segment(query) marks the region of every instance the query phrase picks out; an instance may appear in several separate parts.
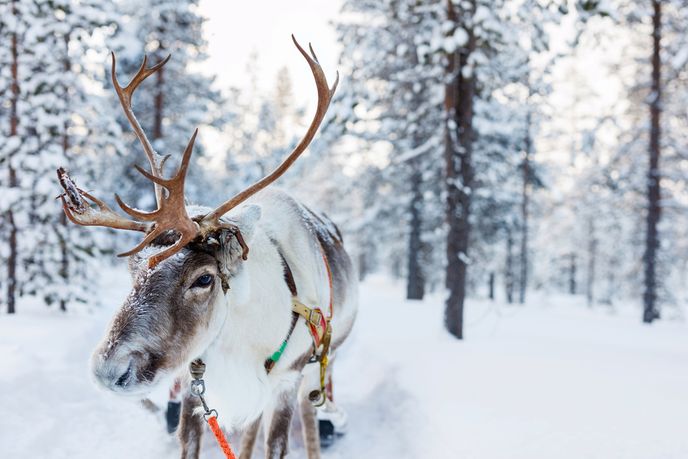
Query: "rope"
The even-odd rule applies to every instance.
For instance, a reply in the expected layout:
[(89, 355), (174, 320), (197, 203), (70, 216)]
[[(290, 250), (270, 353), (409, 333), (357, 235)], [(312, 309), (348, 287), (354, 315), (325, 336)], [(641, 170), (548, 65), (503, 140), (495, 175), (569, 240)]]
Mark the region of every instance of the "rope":
[(214, 409), (210, 409), (207, 404), (204, 395), (206, 389), (204, 380), (202, 379), (206, 368), (205, 364), (200, 358), (190, 362), (190, 372), (192, 377), (191, 388), (192, 395), (199, 397), (201, 403), (205, 412), (204, 417), (213, 433), (218, 443), (225, 455), (226, 459), (236, 459), (224, 434), (217, 421), (218, 412)]
[(217, 416), (213, 415), (207, 417), (207, 422), (224, 454), (227, 459), (237, 459), (233, 452), (222, 430), (219, 425), (217, 420)]

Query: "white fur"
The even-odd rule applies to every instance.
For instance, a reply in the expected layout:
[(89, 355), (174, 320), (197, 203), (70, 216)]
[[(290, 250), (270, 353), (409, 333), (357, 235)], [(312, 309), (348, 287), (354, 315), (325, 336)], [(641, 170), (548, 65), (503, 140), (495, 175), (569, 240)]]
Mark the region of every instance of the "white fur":
[[(300, 320), (281, 359), (270, 374), (266, 374), (263, 363), (280, 345), (287, 333), (291, 322), (291, 295), (284, 280), (281, 259), (270, 239), (277, 241), (292, 270), (301, 301), (312, 307), (319, 306), (326, 312), (330, 294), (326, 272), (318, 241), (303, 222), (303, 208), (286, 194), (276, 191), (263, 191), (254, 197), (249, 204), (230, 213), (227, 218), (239, 226), (250, 248), (249, 256), (238, 273), (230, 281), (230, 289), (217, 306), (227, 311), (226, 316), (212, 319), (222, 322), (216, 338), (201, 356), (207, 365), (205, 378), (208, 404), (220, 413), (219, 421), (229, 428), (241, 428), (254, 420), (283, 393), (295, 389), (302, 376), (288, 368), (311, 347), (311, 338), (304, 323)], [(356, 310), (356, 286), (352, 283), (346, 296), (347, 302), (333, 317), (333, 339), (337, 340), (338, 330), (346, 330), (352, 324)]]

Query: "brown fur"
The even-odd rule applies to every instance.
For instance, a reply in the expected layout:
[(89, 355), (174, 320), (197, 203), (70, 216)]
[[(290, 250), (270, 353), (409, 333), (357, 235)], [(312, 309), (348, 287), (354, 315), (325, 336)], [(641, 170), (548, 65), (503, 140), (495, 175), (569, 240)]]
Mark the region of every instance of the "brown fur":
[[(146, 342), (145, 348), (133, 355), (137, 357), (134, 375), (138, 382), (150, 382), (159, 370), (171, 370), (184, 364), (190, 357), (184, 352), (189, 348), (189, 344), (199, 327), (207, 327), (210, 316), (205, 307), (193, 307), (189, 302), (199, 303), (195, 297), (184, 296), (188, 286), (178, 280), (187, 279), (194, 272), (206, 266), (210, 269), (215, 269), (216, 260), (207, 253), (185, 249), (188, 253), (181, 262), (174, 260), (167, 261), (164, 269), (157, 269), (152, 272), (139, 268), (140, 263), (133, 265), (134, 284), (132, 291), (112, 322), (108, 337), (101, 351), (102, 358), (106, 359), (121, 344), (139, 337)], [(205, 295), (213, 295), (215, 289), (220, 288), (219, 282), (215, 282)]]
[(272, 416), (270, 425), (267, 433), (266, 444), (266, 458), (273, 459), (275, 458), (280, 459), (284, 458), (288, 452), (288, 440), (291, 421), (293, 414), (293, 400), (294, 396), (291, 395), (285, 399), (283, 406), (275, 411)]
[(160, 412), (160, 408), (153, 402), (150, 399), (146, 398), (141, 400), (141, 405), (146, 409), (152, 413), (158, 413)]
[(241, 443), (240, 450), (239, 459), (251, 459), (252, 454), (259, 431), (261, 422), (261, 417), (259, 417), (244, 431), (241, 437)]
[(188, 394), (183, 401), (181, 419), (179, 432), (179, 436), (182, 447), (181, 459), (198, 459), (199, 457), (201, 440), (203, 431), (203, 420), (201, 416), (194, 413), (195, 409), (201, 405), (197, 397)]
[(308, 398), (306, 391), (301, 390), (299, 393), (299, 400), (302, 429), (304, 444), (307, 454), (308, 459), (320, 459), (320, 449), (319, 428), (316, 416), (316, 410)]

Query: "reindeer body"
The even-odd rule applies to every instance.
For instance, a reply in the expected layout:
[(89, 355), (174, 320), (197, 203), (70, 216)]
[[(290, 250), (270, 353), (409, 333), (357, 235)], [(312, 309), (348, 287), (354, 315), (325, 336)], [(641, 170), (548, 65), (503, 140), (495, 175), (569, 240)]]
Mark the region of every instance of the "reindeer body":
[[(261, 417), (265, 434), (267, 457), (283, 457), (286, 453), (291, 417), (298, 400), (301, 410), (305, 441), (309, 459), (319, 458), (319, 441), (314, 409), (307, 397), (310, 391), (319, 388), (319, 366), (307, 364), (313, 353), (313, 340), (302, 318), (297, 322), (281, 358), (268, 374), (264, 362), (283, 342), (292, 324), (292, 295), (285, 278), (285, 262), (292, 273), (300, 301), (327, 314), (332, 293), (332, 352), (336, 349), (350, 333), (357, 311), (356, 276), (337, 229), (326, 217), (317, 215), (281, 191), (263, 190), (246, 204), (232, 211), (222, 219), (241, 231), (250, 249), (249, 257), (242, 258), (242, 244), (233, 232), (218, 233), (217, 238), (226, 242), (190, 244), (152, 269), (147, 262), (152, 253), (158, 253), (174, 242), (174, 235), (166, 233), (140, 253), (129, 258), (134, 288), (114, 318), (103, 340), (94, 353), (92, 362), (95, 381), (113, 392), (141, 396), (160, 384), (168, 384), (170, 377), (180, 377), (190, 382), (189, 364), (200, 357), (205, 363), (206, 400), (219, 414), (219, 421), (231, 430), (247, 430), (241, 456), (249, 459)], [(180, 436), (183, 458), (198, 459), (203, 422), (199, 399), (188, 392), (183, 402)], [(204, 214), (208, 209), (190, 206), (189, 215)], [(333, 276), (331, 291), (325, 259)], [(228, 289), (222, 288), (221, 277), (226, 280)]]
[[(323, 224), (327, 220), (316, 215), (284, 193), (272, 191), (262, 191), (250, 202), (260, 205), (262, 214), (252, 237), (251, 252), (240, 273), (233, 277), (227, 294), (228, 314), (219, 336), (202, 356), (208, 367), (205, 379), (209, 388), (208, 400), (211, 405), (221, 407), (233, 426), (243, 425), (254, 420), (266, 405), (271, 395), (297, 383), (306, 359), (312, 355), (312, 339), (302, 319), (297, 324), (281, 359), (268, 376), (263, 364), (266, 358), (278, 349), (289, 330), (292, 319), (290, 291), (284, 279), (283, 256), (291, 269), (298, 291), (299, 300), (312, 307), (319, 307), (327, 314), (330, 292), (322, 250), (325, 251), (333, 275), (333, 342), (336, 346), (348, 335), (354, 320), (356, 309), (356, 284), (352, 266), (337, 234)], [(211, 389), (217, 384), (217, 394)]]
[[(206, 366), (207, 403), (221, 413), (219, 420), (230, 428), (249, 428), (262, 413), (266, 442), (266, 450), (272, 453), (286, 445), (289, 423), (272, 421), (284, 421), (286, 411), (291, 412), (296, 402), (297, 391), (302, 383), (302, 399), (310, 390), (318, 388), (318, 365), (305, 365), (312, 353), (312, 339), (302, 318), (297, 324), (281, 359), (268, 375), (263, 362), (282, 342), (289, 330), (292, 319), (291, 294), (284, 278), (283, 256), (291, 269), (298, 291), (299, 300), (313, 307), (320, 307), (328, 314), (329, 294), (333, 293), (333, 351), (348, 336), (353, 324), (357, 307), (356, 277), (337, 230), (326, 218), (317, 215), (284, 193), (266, 190), (255, 196), (249, 203), (261, 206), (262, 214), (252, 236), (250, 255), (239, 272), (232, 277), (227, 295), (218, 299), (229, 312), (218, 336), (201, 356)], [(333, 289), (330, 293), (323, 255), (327, 257), (333, 277)], [(187, 409), (182, 422), (200, 422), (200, 417), (193, 418)], [(182, 427), (182, 443), (190, 443), (195, 439), (183, 438), (186, 428)], [(187, 399), (186, 403), (195, 403), (194, 399)], [(308, 405), (302, 403), (302, 409), (309, 409)], [(313, 424), (303, 426), (313, 430)]]

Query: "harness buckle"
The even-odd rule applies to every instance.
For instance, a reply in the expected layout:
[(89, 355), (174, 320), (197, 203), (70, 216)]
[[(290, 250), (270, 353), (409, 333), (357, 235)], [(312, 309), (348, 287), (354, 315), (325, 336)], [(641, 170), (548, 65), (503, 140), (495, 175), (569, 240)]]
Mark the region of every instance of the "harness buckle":
[[(323, 316), (323, 315), (319, 308), (313, 308), (309, 310), (308, 321), (310, 323), (315, 326), (320, 327)], [(317, 319), (312, 318), (315, 315), (317, 315)]]

